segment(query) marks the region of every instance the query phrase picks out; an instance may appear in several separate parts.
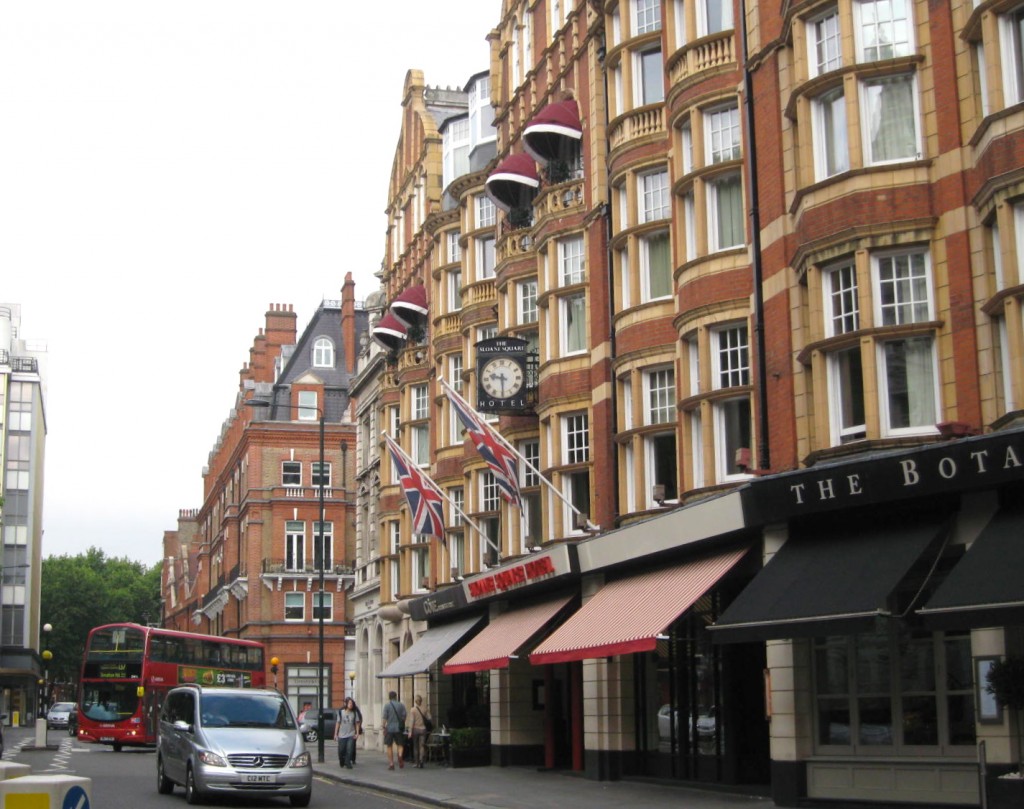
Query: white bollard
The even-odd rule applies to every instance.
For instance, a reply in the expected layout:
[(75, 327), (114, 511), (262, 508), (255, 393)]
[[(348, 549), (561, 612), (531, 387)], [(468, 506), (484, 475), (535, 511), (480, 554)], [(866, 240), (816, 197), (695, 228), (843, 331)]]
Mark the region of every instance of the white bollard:
[(0, 807), (29, 807), (33, 809), (90, 809), (91, 778), (67, 775), (28, 775), (0, 782)]
[(46, 747), (47, 721), (45, 718), (37, 718), (35, 721), (35, 747)]
[(0, 761), (0, 781), (26, 776), (31, 774), (31, 766), (26, 764), (10, 761)]

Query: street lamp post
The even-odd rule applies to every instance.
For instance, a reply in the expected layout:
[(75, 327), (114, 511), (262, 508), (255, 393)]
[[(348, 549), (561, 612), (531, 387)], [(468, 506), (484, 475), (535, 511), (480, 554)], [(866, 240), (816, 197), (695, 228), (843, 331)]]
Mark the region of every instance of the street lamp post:
[[(321, 406), (315, 406), (319, 424), (319, 515), (320, 555), (318, 575), (319, 592), (318, 629), (318, 675), (317, 690), (318, 698), (317, 715), (317, 761), (322, 764), (325, 760), (324, 730), (324, 603), (326, 547), (325, 532), (325, 411)], [(271, 402), (257, 399), (246, 400), (246, 406), (266, 408), (271, 407)], [(287, 405), (278, 405), (293, 410), (305, 410), (314, 409), (307, 406)]]

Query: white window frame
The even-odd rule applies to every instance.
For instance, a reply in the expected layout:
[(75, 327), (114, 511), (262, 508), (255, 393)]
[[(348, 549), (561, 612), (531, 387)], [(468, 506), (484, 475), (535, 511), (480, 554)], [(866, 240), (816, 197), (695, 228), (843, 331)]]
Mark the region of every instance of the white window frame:
[[(853, 7), (854, 27), (857, 61), (863, 63), (885, 60), (913, 54), (915, 48), (912, 6), (910, 0), (855, 0)], [(871, 46), (876, 53), (869, 53), (865, 34), (869, 29), (870, 21), (865, 12), (870, 7), (876, 10), (874, 28), (885, 28), (885, 36), (876, 40), (888, 42), (892, 53), (879, 53), (881, 46)], [(887, 21), (878, 22), (877, 11), (881, 9), (891, 10), (900, 5), (906, 10), (906, 15), (901, 18), (891, 15)], [(897, 31), (902, 30), (906, 36), (900, 42)]]
[(844, 424), (844, 403), (848, 398), (852, 399), (855, 394), (851, 387), (853, 382), (851, 369), (846, 361), (848, 357), (858, 356), (861, 367), (860, 404), (866, 414), (866, 405), (863, 381), (863, 364), (860, 343), (836, 351), (828, 352), (826, 357), (831, 445), (837, 446), (850, 441), (866, 438), (866, 422)]
[(631, 274), (628, 241), (616, 253), (621, 291), (619, 299), (619, 310), (624, 311), (632, 306), (632, 291)]
[(811, 103), (815, 166), (815, 179), (819, 181), (850, 170), (850, 150), (846, 111), (845, 87), (841, 84), (836, 87), (830, 88), (813, 99)]
[(333, 545), (334, 534), (333, 531), (333, 521), (326, 521), (323, 523), (322, 540), (321, 537), (320, 523), (318, 519), (312, 523), (313, 557), (312, 555), (314, 568), (316, 567), (316, 552), (318, 544), (321, 546), (323, 557), (321, 561), (324, 571), (329, 571), (333, 569), (334, 560)]
[(562, 459), (564, 464), (569, 465), (588, 463), (590, 459), (589, 417), (586, 411), (563, 414), (560, 420), (562, 427), (561, 433), (562, 447)]
[[(669, 231), (660, 231), (646, 234), (639, 238), (639, 256), (641, 280), (641, 297), (644, 302), (649, 301), (669, 298), (673, 295), (672, 280), (673, 275), (671, 242)], [(663, 241), (665, 245), (665, 267), (656, 266), (651, 257), (652, 253), (652, 245)], [(655, 294), (655, 280), (660, 280), (665, 289)]]
[[(711, 330), (712, 361), (714, 372), (712, 389), (717, 390), (735, 387), (744, 387), (750, 385), (750, 352), (749, 329), (747, 322), (724, 325)], [(743, 337), (742, 342), (738, 339), (732, 340), (731, 335)], [(723, 385), (723, 376), (730, 377)], [(728, 343), (724, 339), (730, 335)]]
[(674, 368), (670, 366), (649, 369), (643, 375), (644, 414), (644, 425), (655, 425), (675, 423), (677, 419), (676, 404), (676, 389)]
[(738, 104), (734, 101), (704, 110), (702, 117), (704, 124), (705, 146), (705, 166), (736, 160), (742, 158), (742, 137)]
[(1004, 90), (1004, 106), (1009, 107), (1024, 100), (1024, 4), (999, 16), (999, 30), (1002, 77)]
[(297, 520), (288, 520), (285, 524), (285, 570), (293, 572), (300, 572), (304, 570), (306, 561), (305, 522)]
[[(929, 251), (921, 247), (873, 253), (871, 257), (875, 323), (880, 326), (891, 326), (927, 322), (935, 319), (933, 283)], [(888, 263), (893, 268), (891, 273), (884, 281), (882, 276)], [(892, 296), (883, 294), (886, 289), (892, 290)], [(907, 259), (905, 270), (898, 266)], [(884, 303), (886, 297), (892, 297), (892, 303)]]
[(856, 265), (852, 257), (846, 260), (824, 267), (822, 271), (822, 283), (825, 333), (829, 338), (859, 330), (860, 326), (860, 296)]
[[(586, 353), (587, 347), (586, 296), (581, 292), (576, 294), (559, 297), (560, 347), (562, 356)], [(581, 340), (582, 346), (570, 346), (570, 324), (570, 317), (573, 313), (582, 320), (582, 329)], [(582, 302), (577, 311), (577, 302)]]
[(496, 264), (495, 239), (492, 235), (475, 239), (477, 280), (479, 281), (494, 278), (496, 273)]
[(313, 367), (322, 368), (334, 368), (334, 343), (327, 337), (322, 336), (315, 339), (312, 354), (312, 363)]
[(461, 268), (454, 269), (446, 273), (448, 312), (456, 312), (462, 309), (462, 297), (461, 293), (462, 285), (462, 275)]
[(674, 13), (676, 49), (680, 48), (687, 44), (688, 40), (688, 36), (686, 20), (686, 0), (672, 0), (673, 4)]
[(636, 424), (635, 419), (633, 397), (633, 387), (631, 378), (627, 376), (621, 380), (621, 411), (623, 422), (623, 431), (629, 431), (635, 428)]
[[(424, 592), (429, 589), (429, 577), (430, 573), (429, 556), (429, 542), (418, 542), (413, 544), (410, 553), (410, 562), (412, 574), (412, 586), (413, 592)], [(427, 579), (428, 583), (425, 587), (423, 584), (423, 579)]]
[(586, 268), (583, 236), (579, 234), (557, 240), (557, 254), (559, 278), (559, 286), (569, 286), (584, 282)]
[(281, 470), (281, 479), (282, 485), (286, 488), (302, 488), (302, 462), (292, 460), (282, 461)]
[[(697, 11), (698, 37), (701, 37), (730, 30), (734, 28), (733, 7), (732, 0), (697, 0)], [(716, 22), (720, 20), (721, 25), (712, 29), (711, 21), (712, 15), (709, 14), (709, 8), (713, 8), (719, 12), (715, 17)]]
[(325, 590), (311, 593), (311, 621), (319, 622), (320, 617), (319, 612), (323, 610), (323, 621), (326, 623), (333, 621), (333, 594), (329, 591)]
[(632, 31), (634, 36), (661, 30), (662, 26), (661, 7), (661, 0), (631, 0), (631, 9)]
[(696, 489), (702, 488), (706, 485), (705, 480), (703, 421), (700, 409), (693, 409), (689, 414), (690, 437), (691, 443), (691, 488)]
[[(918, 160), (922, 154), (922, 137), (920, 121), (920, 106), (917, 77), (915, 73), (898, 73), (860, 80), (858, 91), (860, 104), (862, 149), (865, 165), (883, 165)], [(904, 154), (889, 158), (875, 156), (872, 135), (872, 88), (885, 84), (891, 84), (904, 80), (909, 83), (911, 95), (911, 112), (914, 135), (913, 153)], [(906, 105), (900, 105), (899, 109), (904, 110)]]
[(535, 278), (516, 284), (517, 296), (517, 323), (521, 325), (534, 323), (538, 322), (539, 314), (537, 301), (538, 289), (538, 283)]
[(318, 393), (314, 391), (305, 390), (307, 391), (298, 391), (297, 399), (298, 403), (298, 419), (301, 421), (319, 421)]
[[(936, 341), (933, 335), (917, 335), (919, 336), (889, 340), (877, 340), (876, 345), (876, 362), (878, 370), (879, 407), (881, 422), (881, 434), (886, 437), (895, 437), (907, 435), (937, 434), (938, 430), (935, 426), (941, 412), (939, 369), (937, 359)], [(886, 357), (886, 349), (888, 345), (900, 342), (919, 342), (927, 340), (929, 344), (930, 372), (932, 380), (930, 400), (931, 417), (919, 424), (910, 424), (904, 427), (893, 427), (891, 423), (893, 416), (890, 405), (888, 365)], [(907, 389), (927, 396), (927, 391), (919, 378), (916, 385), (907, 384)]]
[(461, 261), (461, 231), (457, 230), (447, 232), (447, 259), (448, 263), (455, 263)]
[(684, 260), (689, 261), (695, 260), (698, 254), (697, 247), (697, 241), (696, 209), (694, 193), (691, 188), (689, 192), (683, 195), (683, 217), (685, 232), (685, 251)]
[[(306, 603), (305, 592), (301, 591), (292, 591), (284, 593), (284, 621), (287, 623), (297, 623), (305, 621)], [(292, 615), (288, 615), (291, 611)]]
[[(321, 465), (319, 461), (313, 461), (311, 464), (311, 486), (316, 489), (320, 488), (321, 480), (320, 469)], [(332, 489), (332, 466), (331, 462), (324, 461), (323, 466), (325, 474), (325, 488)]]
[(475, 224), (476, 228), (490, 227), (495, 225), (496, 219), (496, 207), (491, 199), (484, 194), (479, 194), (475, 196)]
[[(728, 481), (746, 479), (750, 477), (749, 473), (728, 471), (735, 463), (735, 457), (729, 459), (729, 453), (735, 453), (736, 449), (732, 447), (729, 438), (729, 429), (731, 425), (732, 417), (728, 412), (729, 408), (742, 402), (746, 403), (748, 410), (748, 418), (752, 417), (749, 394), (715, 401), (713, 406), (715, 437), (715, 452), (717, 479), (719, 483)], [(750, 436), (750, 443), (753, 444), (753, 423), (748, 423), (747, 429)], [(753, 446), (749, 446), (751, 460), (752, 467), (754, 463)]]
[(842, 67), (841, 25), (837, 6), (832, 6), (823, 12), (809, 19), (806, 24), (806, 37), (808, 48), (809, 73), (812, 78)]
[(661, 169), (640, 174), (637, 179), (638, 209), (638, 219), (641, 224), (668, 219), (671, 215), (671, 197), (669, 189), (668, 169)]
[[(712, 253), (736, 248), (745, 244), (746, 233), (743, 215), (743, 185), (741, 176), (739, 172), (728, 172), (709, 179), (706, 184), (708, 213), (709, 248)], [(740, 240), (730, 244), (722, 244), (720, 230), (721, 219), (720, 210), (722, 203), (719, 190), (723, 183), (737, 181), (739, 190), (738, 201), (738, 211), (735, 212), (740, 222)]]
[[(665, 98), (664, 64), (662, 51), (660, 45), (653, 47), (647, 47), (633, 52), (633, 86), (634, 108), (663, 102)], [(652, 93), (650, 98), (646, 93), (649, 88)], [(653, 69), (655, 75), (649, 75)], [(657, 64), (655, 69), (655, 60)]]

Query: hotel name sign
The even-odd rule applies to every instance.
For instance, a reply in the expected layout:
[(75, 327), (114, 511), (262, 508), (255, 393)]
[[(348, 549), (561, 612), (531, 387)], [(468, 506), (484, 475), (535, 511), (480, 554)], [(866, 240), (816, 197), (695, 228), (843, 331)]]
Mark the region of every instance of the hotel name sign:
[(578, 564), (574, 549), (569, 545), (557, 545), (546, 551), (517, 559), (500, 567), (469, 578), (456, 587), (447, 587), (429, 595), (412, 600), (410, 604), (410, 616), (417, 620), (426, 620), (459, 611), (471, 605), (476, 604), (514, 592), (528, 590), (531, 586), (578, 573)]
[(748, 518), (778, 518), (993, 486), (1024, 479), (1024, 431), (1015, 430), (940, 443), (900, 453), (887, 453), (883, 456), (766, 477), (755, 481), (746, 498), (745, 509), (760, 514), (747, 514)]

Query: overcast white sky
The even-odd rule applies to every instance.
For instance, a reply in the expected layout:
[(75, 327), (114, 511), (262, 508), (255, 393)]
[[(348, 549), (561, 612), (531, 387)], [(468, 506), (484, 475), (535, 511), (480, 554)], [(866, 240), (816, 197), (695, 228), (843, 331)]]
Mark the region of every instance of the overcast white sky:
[(383, 254), (387, 187), (399, 130), (403, 82), (408, 68), (421, 69), (429, 85), (459, 87), (488, 65), (486, 35), (499, 21), (502, 0), (392, 0), (386, 4), (328, 0), (8, 0), (0, 3), (0, 301), (22, 304), (22, 337), (47, 340), (49, 353), (43, 556), (77, 554), (92, 546), (150, 564), (160, 560), (163, 530), (176, 528), (178, 510), (202, 505), (202, 470), (238, 390), (238, 374), (270, 302), (294, 305), (300, 333), (323, 298), (338, 298), (345, 272), (353, 271), (358, 299), (373, 291)]

